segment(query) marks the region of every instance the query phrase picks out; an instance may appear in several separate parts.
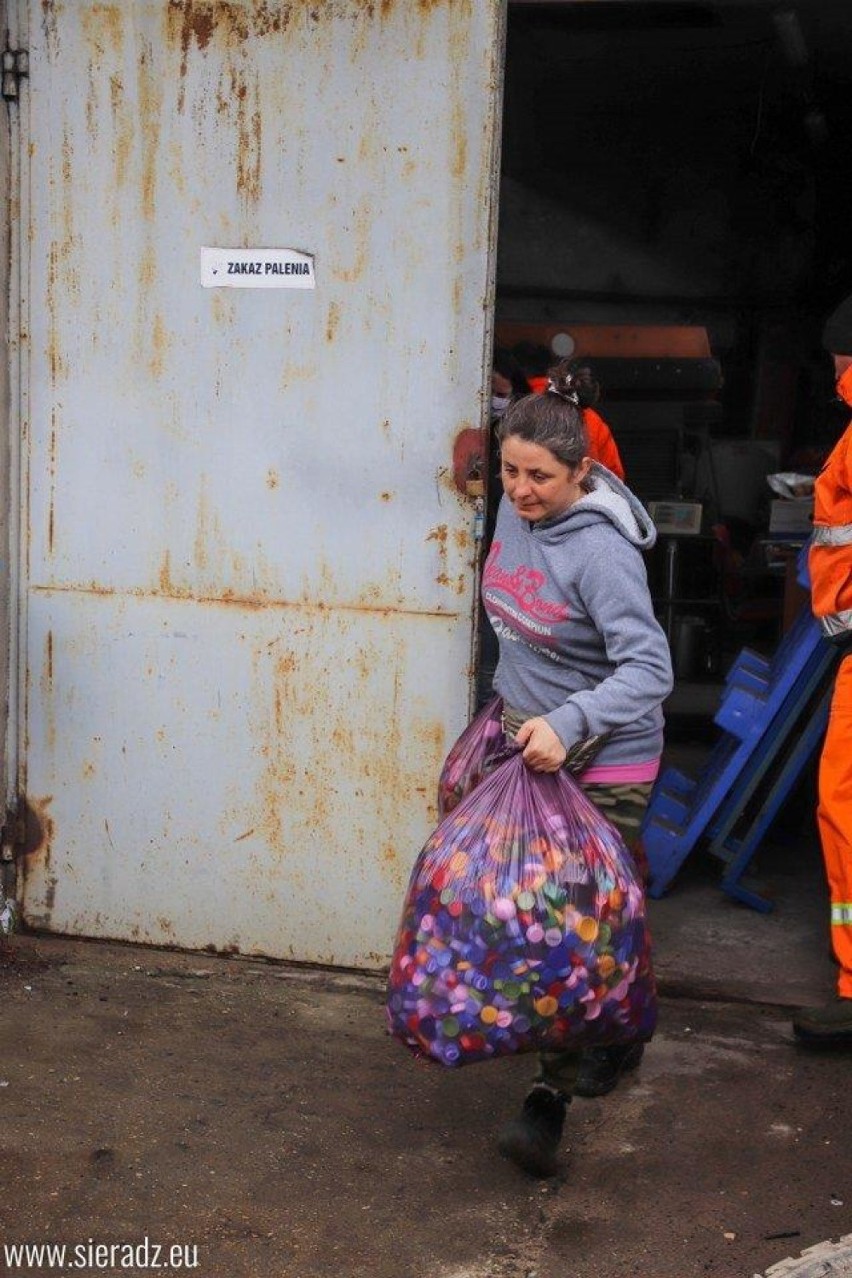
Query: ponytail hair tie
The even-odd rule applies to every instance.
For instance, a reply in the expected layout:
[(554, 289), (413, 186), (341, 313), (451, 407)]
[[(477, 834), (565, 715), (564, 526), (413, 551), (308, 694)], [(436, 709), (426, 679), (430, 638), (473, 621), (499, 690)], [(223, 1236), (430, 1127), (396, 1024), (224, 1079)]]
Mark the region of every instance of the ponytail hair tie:
[(579, 394), (575, 389), (565, 390), (561, 389), (554, 383), (552, 379), (548, 379), (548, 384), (547, 393), (551, 393), (556, 395), (565, 401), (570, 403), (578, 408), (580, 404)]

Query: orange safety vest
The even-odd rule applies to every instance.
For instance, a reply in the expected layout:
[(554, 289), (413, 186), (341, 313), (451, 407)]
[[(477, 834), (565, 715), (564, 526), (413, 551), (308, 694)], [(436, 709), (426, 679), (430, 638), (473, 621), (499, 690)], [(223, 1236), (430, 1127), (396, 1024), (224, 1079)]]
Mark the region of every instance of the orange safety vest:
[[(813, 612), (818, 619), (825, 636), (835, 642), (844, 643), (852, 640), (852, 422), (830, 455), (815, 484), (814, 527), (808, 557)], [(838, 385), (841, 390), (851, 368)], [(848, 382), (852, 389), (852, 376)]]
[(624, 482), (625, 476), (624, 467), (616, 444), (609, 427), (602, 417), (594, 409), (586, 408), (581, 410), (588, 437), (590, 455), (605, 466)]
[[(831, 939), (838, 963), (837, 990), (840, 998), (852, 999), (852, 801), (852, 657), (848, 656), (840, 663), (833, 692), (828, 725), (819, 767), (819, 800), (817, 816), (831, 903)], [(812, 607), (827, 637), (846, 646), (852, 641), (852, 427), (851, 423), (828, 459), (815, 484), (814, 530), (809, 555)], [(852, 405), (852, 365), (837, 382), (838, 394)]]

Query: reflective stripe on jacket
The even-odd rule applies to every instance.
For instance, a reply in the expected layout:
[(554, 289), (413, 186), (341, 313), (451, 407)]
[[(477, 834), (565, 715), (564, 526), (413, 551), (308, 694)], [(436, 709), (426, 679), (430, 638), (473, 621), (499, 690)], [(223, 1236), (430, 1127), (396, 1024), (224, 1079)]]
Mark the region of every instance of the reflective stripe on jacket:
[(814, 529), (808, 557), (813, 611), (827, 638), (839, 643), (852, 642), (852, 425), (846, 431), (829, 457), (815, 484)]

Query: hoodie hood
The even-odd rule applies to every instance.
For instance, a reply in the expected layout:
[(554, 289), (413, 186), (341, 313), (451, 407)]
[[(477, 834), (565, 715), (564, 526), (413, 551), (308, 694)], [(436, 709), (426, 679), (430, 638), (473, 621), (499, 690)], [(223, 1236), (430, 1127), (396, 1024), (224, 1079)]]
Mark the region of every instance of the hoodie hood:
[(615, 474), (598, 462), (593, 462), (588, 475), (594, 487), (562, 514), (533, 526), (536, 538), (549, 545), (562, 541), (566, 535), (593, 524), (608, 522), (615, 526), (625, 539), (642, 551), (650, 549), (655, 543), (657, 535), (655, 526), (648, 512), (635, 495)]

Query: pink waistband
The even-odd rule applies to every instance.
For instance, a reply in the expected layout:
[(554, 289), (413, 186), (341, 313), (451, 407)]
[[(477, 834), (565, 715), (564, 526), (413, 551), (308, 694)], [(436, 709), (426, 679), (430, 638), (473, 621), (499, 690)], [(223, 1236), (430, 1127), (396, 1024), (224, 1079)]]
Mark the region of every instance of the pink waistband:
[(583, 784), (593, 783), (612, 784), (647, 783), (656, 780), (660, 766), (660, 758), (645, 762), (617, 765), (607, 765), (591, 766), (578, 776), (577, 780)]

